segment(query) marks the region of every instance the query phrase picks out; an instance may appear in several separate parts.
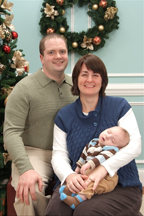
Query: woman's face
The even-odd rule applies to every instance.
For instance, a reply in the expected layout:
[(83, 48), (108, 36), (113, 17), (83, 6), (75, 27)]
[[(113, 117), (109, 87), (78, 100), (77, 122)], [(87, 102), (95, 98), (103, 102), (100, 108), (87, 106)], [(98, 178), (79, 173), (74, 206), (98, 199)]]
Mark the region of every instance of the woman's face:
[(80, 91), (80, 96), (83, 95), (94, 96), (98, 96), (102, 85), (102, 79), (100, 74), (96, 73), (95, 74), (92, 70), (88, 70), (86, 66), (85, 65), (84, 63), (81, 68), (80, 73), (78, 77), (78, 87)]

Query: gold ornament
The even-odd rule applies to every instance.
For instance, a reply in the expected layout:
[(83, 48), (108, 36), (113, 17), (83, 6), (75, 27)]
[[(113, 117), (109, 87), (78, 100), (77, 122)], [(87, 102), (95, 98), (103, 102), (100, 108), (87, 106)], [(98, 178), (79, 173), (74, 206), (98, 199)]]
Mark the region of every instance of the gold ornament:
[(73, 48), (77, 48), (78, 47), (78, 43), (77, 42), (73, 42), (72, 45)]
[(101, 43), (101, 38), (98, 36), (97, 36), (93, 38), (93, 44), (98, 45)]
[(98, 9), (98, 5), (96, 4), (95, 3), (92, 7), (93, 10), (97, 10)]
[(65, 10), (63, 8), (62, 10), (62, 15), (66, 14), (65, 13)]
[(64, 2), (64, 0), (56, 0), (57, 3), (62, 6)]
[(5, 67), (5, 64), (4, 66), (1, 62), (0, 65), (0, 74), (4, 71)]
[(54, 7), (56, 6), (50, 6), (47, 2), (46, 4), (46, 8), (44, 8), (44, 12), (46, 15), (46, 17), (51, 17), (52, 20), (54, 20), (54, 16), (58, 16), (59, 15), (58, 11), (54, 10)]
[(46, 32), (48, 33), (46, 34), (54, 33), (56, 31), (52, 28), (48, 28)]
[(88, 38), (85, 36), (84, 35), (83, 43), (81, 45), (82, 48), (84, 48), (92, 50), (94, 49), (92, 42), (92, 38)]
[(2, 1), (3, 0), (0, 0), (0, 6)]
[(113, 19), (115, 15), (116, 12), (117, 14), (118, 9), (114, 7), (108, 7), (106, 11), (105, 12), (104, 18), (107, 22), (109, 19)]
[(99, 6), (105, 8), (107, 7), (107, 1), (106, 0), (102, 0), (99, 2)]
[(99, 31), (103, 31), (104, 30), (104, 26), (103, 25), (99, 25), (98, 28)]
[(23, 67), (27, 66), (28, 68), (29, 62), (25, 60), (22, 56), (22, 53), (19, 51), (15, 51), (15, 52), (12, 58), (13, 62), (13, 64), (11, 64), (11, 67), (16, 69), (18, 75), (20, 76), (25, 72), (25, 68)]
[(8, 4), (7, 1), (8, 0), (4, 0), (3, 5), (2, 3), (1, 8), (5, 9), (12, 12), (11, 8), (13, 7), (13, 3), (9, 2)]
[(60, 30), (61, 33), (65, 33), (65, 28), (63, 27), (61, 27)]

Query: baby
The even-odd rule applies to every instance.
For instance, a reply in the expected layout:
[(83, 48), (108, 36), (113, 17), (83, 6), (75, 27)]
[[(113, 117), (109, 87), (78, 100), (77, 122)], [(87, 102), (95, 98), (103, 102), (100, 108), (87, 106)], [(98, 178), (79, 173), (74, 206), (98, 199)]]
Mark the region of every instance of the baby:
[[(82, 152), (81, 156), (77, 162), (77, 166), (75, 170), (76, 173), (79, 173), (88, 175), (93, 169), (101, 164), (106, 160), (118, 152), (122, 147), (126, 146), (129, 142), (130, 137), (128, 132), (125, 129), (118, 126), (114, 126), (103, 131), (99, 136), (99, 138), (95, 138), (90, 141), (85, 147)], [(77, 205), (86, 200), (86, 199), (90, 199), (94, 194), (98, 194), (105, 193), (112, 191), (114, 189), (118, 182), (118, 175), (116, 174), (112, 177), (111, 177), (107, 174), (105, 178), (100, 181), (94, 192), (93, 188), (94, 182), (93, 180), (89, 178), (92, 181), (85, 190), (82, 191), (77, 194), (74, 194), (69, 191), (66, 185), (61, 186), (59, 190), (60, 195), (60, 199), (70, 206), (73, 209), (75, 209)]]

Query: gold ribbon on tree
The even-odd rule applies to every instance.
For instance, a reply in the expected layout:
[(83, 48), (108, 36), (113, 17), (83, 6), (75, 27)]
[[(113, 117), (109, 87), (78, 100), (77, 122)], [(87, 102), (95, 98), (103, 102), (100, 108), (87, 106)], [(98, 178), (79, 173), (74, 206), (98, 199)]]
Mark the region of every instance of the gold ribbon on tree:
[(8, 4), (7, 1), (8, 0), (4, 0), (3, 5), (2, 3), (1, 8), (5, 9), (9, 11), (12, 11), (11, 7), (12, 8), (13, 7), (13, 3), (9, 2)]
[(22, 56), (22, 53), (19, 51), (15, 51), (15, 52), (12, 58), (13, 62), (13, 64), (11, 64), (11, 67), (16, 69), (17, 72), (20, 77), (25, 71), (25, 68), (23, 67), (28, 67), (29, 66), (29, 62), (25, 60)]
[(5, 15), (5, 20), (4, 24), (12, 30), (12, 31), (16, 29), (15, 28), (13, 24), (11, 24), (11, 20), (12, 21), (14, 17), (13, 13), (12, 15)]
[(5, 37), (5, 33), (3, 27), (3, 25), (0, 25), (0, 38), (4, 39)]

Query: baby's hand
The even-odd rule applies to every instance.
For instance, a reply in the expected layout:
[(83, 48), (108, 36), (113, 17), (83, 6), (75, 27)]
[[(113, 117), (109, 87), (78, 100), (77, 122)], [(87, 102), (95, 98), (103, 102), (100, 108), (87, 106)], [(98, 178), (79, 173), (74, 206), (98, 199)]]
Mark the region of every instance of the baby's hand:
[(81, 174), (83, 174), (84, 175), (87, 169), (91, 168), (90, 164), (88, 163), (87, 163), (83, 165), (80, 170)]

